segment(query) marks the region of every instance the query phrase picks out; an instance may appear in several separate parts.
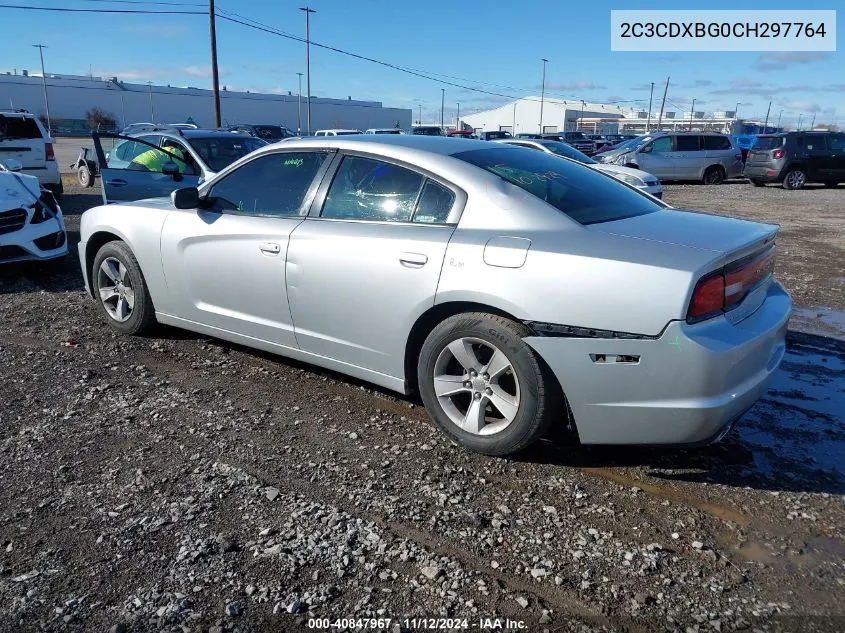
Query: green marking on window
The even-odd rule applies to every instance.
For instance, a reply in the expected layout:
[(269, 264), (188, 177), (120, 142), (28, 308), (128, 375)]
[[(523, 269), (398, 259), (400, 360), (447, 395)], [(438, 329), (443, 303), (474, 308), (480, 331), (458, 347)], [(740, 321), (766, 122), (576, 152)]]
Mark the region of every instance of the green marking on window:
[(243, 201), (239, 201), (237, 207), (237, 211), (239, 212), (243, 212), (244, 210), (244, 205)]
[(283, 162), (283, 166), (301, 167), (304, 162), (302, 158), (291, 158), (287, 159)]

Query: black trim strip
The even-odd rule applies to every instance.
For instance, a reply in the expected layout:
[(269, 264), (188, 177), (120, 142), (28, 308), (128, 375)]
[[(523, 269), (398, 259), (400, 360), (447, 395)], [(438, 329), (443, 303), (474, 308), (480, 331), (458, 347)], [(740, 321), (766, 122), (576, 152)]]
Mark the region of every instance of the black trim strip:
[(533, 333), (539, 336), (554, 337), (579, 338), (610, 339), (626, 339), (655, 340), (659, 339), (663, 332), (657, 335), (646, 335), (574, 326), (532, 321), (523, 321), (524, 324), (531, 329)]

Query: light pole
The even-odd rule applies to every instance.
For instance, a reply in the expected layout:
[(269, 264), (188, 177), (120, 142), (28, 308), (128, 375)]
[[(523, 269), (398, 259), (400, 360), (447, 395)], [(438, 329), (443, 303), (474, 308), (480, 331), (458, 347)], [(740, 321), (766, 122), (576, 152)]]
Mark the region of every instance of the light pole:
[(734, 120), (737, 120), (738, 118), (738, 110), (740, 103), (741, 102), (737, 102), (735, 107), (734, 116)]
[(441, 130), (443, 130), (444, 124), (444, 118), (445, 96), (445, 89), (442, 88), (441, 91)]
[(422, 123), (422, 107), (421, 102), (418, 107), (419, 107), (419, 113), (418, 124), (421, 125)]
[(583, 116), (585, 105), (585, 103), (582, 99), (581, 103), (582, 105), (581, 112), (581, 116), (580, 114), (578, 129), (582, 130), (583, 132)]
[(307, 126), (308, 136), (311, 136), (311, 98), (310, 75), (310, 22), (309, 18), (311, 13), (315, 13), (316, 11), (307, 6), (299, 9), (305, 13), (306, 21), (306, 63), (307, 85)]
[(777, 128), (779, 131), (781, 122), (781, 118), (783, 111), (782, 109), (779, 113), (778, 118)]
[(302, 90), (302, 79), (303, 73), (297, 71), (299, 88), (298, 89), (298, 119), (297, 134), (301, 136), (302, 114), (301, 104)]
[(49, 110), (49, 104), (46, 80), (46, 76), (44, 66), (43, 49), (48, 46), (40, 44), (35, 44), (33, 47), (39, 48), (42, 72), (42, 80), (45, 103), (46, 115), (47, 120), (48, 136), (52, 137), (50, 113)]
[(457, 102), (457, 106), (456, 125), (456, 130), (460, 130), (461, 129), (460, 120), (460, 102)]
[(692, 131), (692, 124), (693, 118), (695, 114), (694, 109), (695, 102), (695, 98), (693, 98), (692, 101), (691, 109), (690, 114), (690, 120), (688, 128), (688, 131)]
[(800, 131), (801, 120), (803, 115), (803, 113), (800, 113), (799, 116), (797, 124), (797, 131)]
[(649, 107), (647, 117), (646, 130), (646, 134), (648, 133), (650, 126), (650, 116), (651, 116), (653, 96), (654, 82), (651, 82), (651, 89), (649, 103)]
[(539, 128), (539, 132), (542, 136), (543, 130), (543, 119), (544, 97), (546, 66), (548, 59), (542, 57), (543, 67), (542, 73), (541, 94), (540, 117)]
[(150, 122), (155, 124), (155, 119), (153, 103), (153, 99), (151, 87), (153, 82), (149, 81), (147, 82), (149, 94), (150, 114)]

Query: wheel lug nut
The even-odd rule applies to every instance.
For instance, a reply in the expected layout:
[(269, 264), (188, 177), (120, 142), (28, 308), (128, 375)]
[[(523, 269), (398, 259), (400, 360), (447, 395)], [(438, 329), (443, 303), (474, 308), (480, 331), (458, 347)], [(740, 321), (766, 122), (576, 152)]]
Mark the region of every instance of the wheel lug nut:
[(464, 387), (467, 388), (471, 388), (472, 384), (470, 381), (465, 381), (463, 384)]
[(489, 374), (488, 373), (484, 373), (482, 377), (483, 377), (484, 380), (489, 380), (490, 378)]
[(488, 388), (485, 389), (485, 393), (488, 395), (492, 395), (492, 389), (488, 387)]
[(481, 393), (479, 392), (475, 392), (474, 397), (476, 399), (480, 399), (481, 397)]

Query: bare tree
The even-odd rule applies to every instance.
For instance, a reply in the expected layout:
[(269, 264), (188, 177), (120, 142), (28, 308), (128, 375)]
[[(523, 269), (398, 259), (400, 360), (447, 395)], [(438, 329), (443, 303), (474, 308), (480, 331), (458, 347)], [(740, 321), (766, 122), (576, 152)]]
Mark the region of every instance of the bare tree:
[(100, 131), (104, 129), (109, 130), (115, 129), (117, 124), (115, 116), (111, 113), (105, 111), (97, 107), (93, 107), (86, 112), (86, 120), (90, 128), (95, 131)]

